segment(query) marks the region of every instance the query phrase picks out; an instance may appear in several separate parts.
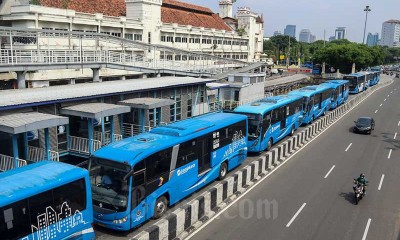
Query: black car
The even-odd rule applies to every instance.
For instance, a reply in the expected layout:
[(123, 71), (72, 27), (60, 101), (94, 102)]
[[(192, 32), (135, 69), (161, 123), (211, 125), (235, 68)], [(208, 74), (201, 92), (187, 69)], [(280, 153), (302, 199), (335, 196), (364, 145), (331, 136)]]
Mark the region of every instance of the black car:
[(375, 124), (375, 122), (373, 118), (371, 117), (361, 117), (356, 120), (358, 121), (354, 121), (355, 123), (355, 127), (354, 125), (353, 132), (355, 132), (371, 134), (372, 130), (374, 130)]

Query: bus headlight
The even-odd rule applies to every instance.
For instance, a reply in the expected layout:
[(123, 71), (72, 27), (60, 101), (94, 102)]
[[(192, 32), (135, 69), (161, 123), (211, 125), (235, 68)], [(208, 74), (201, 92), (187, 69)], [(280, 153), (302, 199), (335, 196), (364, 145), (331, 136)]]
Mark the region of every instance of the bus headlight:
[(123, 218), (118, 220), (113, 220), (113, 223), (116, 224), (122, 224), (126, 222), (128, 217), (129, 216), (127, 216)]

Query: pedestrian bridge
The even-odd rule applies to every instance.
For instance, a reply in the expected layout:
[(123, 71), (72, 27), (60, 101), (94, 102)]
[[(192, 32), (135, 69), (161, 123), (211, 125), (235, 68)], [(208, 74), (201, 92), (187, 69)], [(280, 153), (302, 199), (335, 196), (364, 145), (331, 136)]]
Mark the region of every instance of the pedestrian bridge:
[[(202, 53), (202, 49), (193, 50), (189, 51), (157, 44), (150, 44), (104, 34), (72, 31), (60, 31), (36, 29), (27, 29), (0, 27), (0, 36), (3, 40), (0, 52), (0, 71), (6, 72), (13, 71), (17, 72), (18, 79), (23, 80), (25, 71), (64, 69), (76, 69), (89, 68), (93, 69), (94, 81), (98, 80), (98, 69), (103, 68), (119, 69), (142, 72), (146, 74), (174, 74), (183, 76), (204, 77), (209, 77), (236, 69), (248, 66), (247, 62), (237, 59), (229, 59), (210, 54)], [(233, 50), (241, 51), (236, 46), (232, 46)]]

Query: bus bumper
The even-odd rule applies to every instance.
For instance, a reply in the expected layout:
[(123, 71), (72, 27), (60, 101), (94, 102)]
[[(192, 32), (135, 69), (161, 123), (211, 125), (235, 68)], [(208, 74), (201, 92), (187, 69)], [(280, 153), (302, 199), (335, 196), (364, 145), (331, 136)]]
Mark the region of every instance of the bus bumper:
[(129, 219), (125, 222), (120, 224), (114, 223), (112, 222), (114, 221), (109, 221), (101, 220), (97, 218), (94, 218), (94, 224), (95, 224), (102, 227), (115, 230), (121, 231), (125, 231), (130, 230), (130, 219), (128, 218)]

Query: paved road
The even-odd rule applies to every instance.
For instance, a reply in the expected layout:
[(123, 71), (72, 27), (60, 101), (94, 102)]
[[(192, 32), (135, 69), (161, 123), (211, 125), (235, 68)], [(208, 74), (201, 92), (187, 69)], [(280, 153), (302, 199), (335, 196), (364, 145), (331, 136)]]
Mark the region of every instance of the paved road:
[[(355, 239), (400, 239), (400, 186), (400, 125), (400, 79), (396, 79), (393, 84), (376, 92), (293, 157), (277, 171), (260, 183), (233, 205), (225, 211), (221, 215), (194, 234), (191, 239), (197, 240), (212, 239), (220, 240), (227, 239), (231, 240), (240, 239), (314, 239), (318, 240)], [(357, 176), (360, 172), (364, 172), (370, 182), (366, 197), (358, 205), (354, 205), (354, 197), (352, 191), (352, 179)], [(353, 134), (350, 130), (354, 120), (360, 116), (373, 116), (376, 120), (376, 128), (372, 135)], [(259, 200), (269, 200), (269, 217), (265, 208), (256, 208)], [(278, 211), (274, 213), (274, 205)]]
[[(132, 237), (137, 233), (149, 227), (154, 221), (155, 220), (149, 220), (146, 224), (139, 228), (138, 228), (133, 231), (123, 232), (118, 232), (95, 226), (96, 238), (101, 240), (106, 239), (126, 239)], [(197, 196), (213, 186), (214, 185), (218, 183), (219, 182), (214, 182), (209, 185), (209, 186), (204, 188), (191, 196), (190, 196), (183, 201), (177, 204), (175, 207), (179, 207), (184, 205), (187, 202), (197, 197)], [(244, 163), (240, 166), (239, 166), (237, 170), (242, 168), (258, 158), (257, 155), (252, 155), (248, 156), (248, 157)], [(230, 175), (237, 171), (233, 171), (228, 174)], [(399, 131), (399, 139), (400, 137), (400, 129)], [(297, 131), (301, 131), (302, 128), (301, 128)], [(282, 142), (286, 139), (284, 139), (280, 141)], [(354, 96), (350, 96), (351, 99)], [(173, 211), (168, 211), (171, 212)]]

